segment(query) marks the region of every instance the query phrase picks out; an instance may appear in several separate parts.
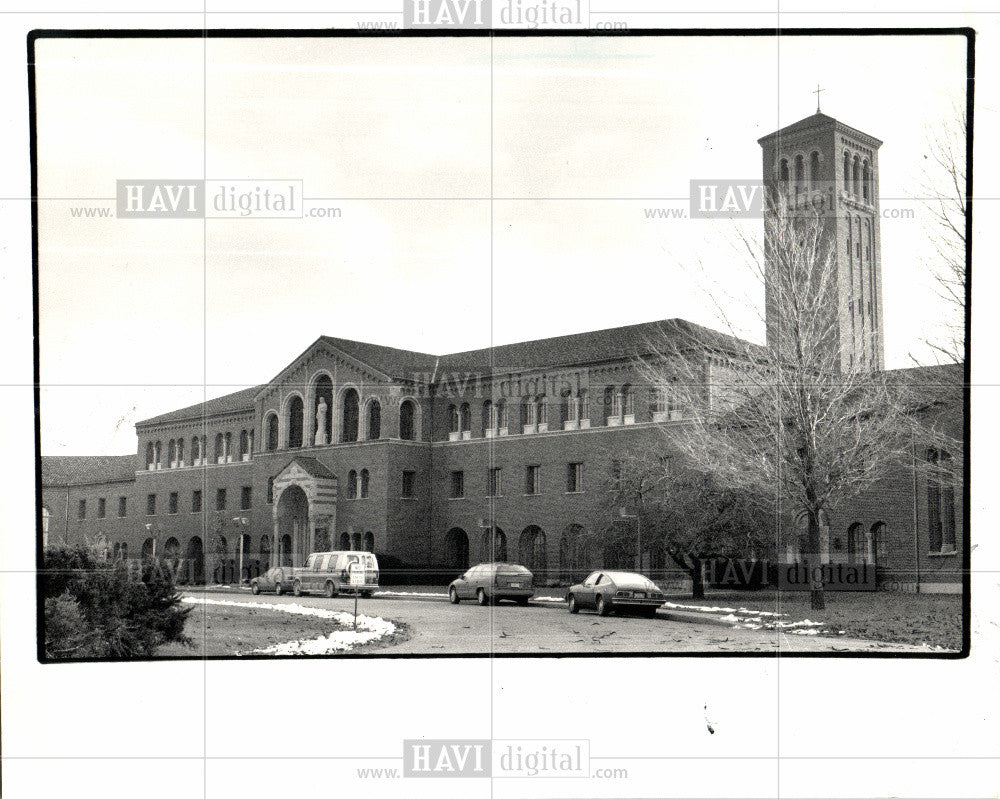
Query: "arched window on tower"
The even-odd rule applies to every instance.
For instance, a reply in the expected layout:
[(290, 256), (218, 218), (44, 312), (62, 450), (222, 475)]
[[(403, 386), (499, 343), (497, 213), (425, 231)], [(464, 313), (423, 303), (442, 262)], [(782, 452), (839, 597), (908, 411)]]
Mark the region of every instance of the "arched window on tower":
[(787, 195), (790, 185), (790, 175), (788, 159), (784, 158), (780, 160), (778, 173), (779, 189), (782, 193)]
[(348, 499), (356, 499), (358, 495), (358, 476), (356, 470), (350, 470), (348, 474)]
[(855, 156), (852, 163), (852, 193), (855, 198), (860, 199), (861, 195), (861, 162), (859, 157)]
[(843, 154), (843, 190), (846, 194), (850, 194), (852, 192), (851, 181), (851, 170), (849, 153), (846, 150)]
[(368, 498), (369, 492), (370, 475), (368, 469), (362, 469), (360, 473), (359, 488), (359, 494), (361, 499)]
[(449, 440), (458, 440), (460, 437), (460, 421), (458, 409), (455, 404), (450, 404), (447, 409), (447, 419), (449, 436)]
[(794, 166), (794, 192), (796, 196), (806, 188), (805, 181), (805, 162), (802, 154), (795, 155)]
[(870, 204), (872, 201), (871, 169), (868, 160), (864, 159), (862, 167), (862, 177), (863, 185), (862, 189), (863, 193), (863, 199), (865, 202)]
[(364, 550), (373, 554), (375, 550), (375, 541), (374, 534), (369, 531), (364, 534)]
[(819, 182), (820, 178), (820, 153), (815, 150), (810, 153), (809, 170), (809, 176), (810, 186), (813, 191), (820, 190)]

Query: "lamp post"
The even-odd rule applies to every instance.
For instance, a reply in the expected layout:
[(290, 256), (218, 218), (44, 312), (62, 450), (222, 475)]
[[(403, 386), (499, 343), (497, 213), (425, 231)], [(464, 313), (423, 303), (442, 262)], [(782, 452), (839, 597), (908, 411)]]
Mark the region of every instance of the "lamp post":
[(642, 557), (641, 534), (641, 514), (637, 512), (636, 514), (627, 514), (624, 505), (619, 510), (620, 517), (624, 519), (636, 519), (636, 567), (638, 571), (642, 572)]
[(242, 586), (243, 580), (243, 572), (242, 570), (243, 564), (245, 528), (248, 526), (248, 519), (244, 517), (234, 517), (233, 521), (241, 525), (241, 531), (239, 534), (239, 558), (238, 573), (239, 577), (238, 584)]

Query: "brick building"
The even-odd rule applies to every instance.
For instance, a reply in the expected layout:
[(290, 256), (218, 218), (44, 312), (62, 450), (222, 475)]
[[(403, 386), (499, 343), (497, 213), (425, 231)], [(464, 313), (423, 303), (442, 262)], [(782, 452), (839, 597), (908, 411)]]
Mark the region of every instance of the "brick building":
[[(275, 377), (261, 385), (138, 422), (137, 455), (121, 457), (43, 457), (41, 524), (45, 542), (100, 540), (127, 559), (157, 554), (180, 564), (182, 579), (228, 582), (278, 563), (299, 565), (310, 551), (335, 548), (370, 550), (399, 567), (457, 569), (491, 557), (521, 561), (547, 581), (565, 581), (609, 557), (592, 543), (616, 523), (607, 499), (618, 460), (626, 450), (662, 443), (661, 426), (686, 424), (667, 392), (646, 383), (636, 361), (667, 339), (724, 342), (722, 334), (676, 319), (438, 356), (322, 335)], [(877, 198), (877, 140), (819, 113), (763, 139), (765, 180), (779, 180), (793, 192), (827, 191), (844, 218), (831, 223), (841, 274), (837, 315), (843, 361), (882, 369), (881, 269)], [(830, 508), (825, 535), (830, 557), (875, 562), (899, 589), (958, 590), (962, 557), (962, 492), (951, 482), (928, 476), (916, 464), (951, 457), (921, 442), (913, 442), (913, 463), (846, 508)], [(961, 400), (925, 408), (962, 439)], [(938, 381), (962, 383), (960, 366), (930, 369)], [(793, 543), (771, 557), (796, 556)], [(641, 560), (644, 567), (660, 564), (651, 554)]]

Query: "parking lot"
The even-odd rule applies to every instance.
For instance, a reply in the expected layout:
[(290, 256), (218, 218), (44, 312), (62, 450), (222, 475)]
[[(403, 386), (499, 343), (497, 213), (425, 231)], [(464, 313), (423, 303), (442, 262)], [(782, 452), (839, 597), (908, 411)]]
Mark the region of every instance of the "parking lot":
[[(385, 588), (375, 598), (359, 600), (359, 613), (405, 623), (408, 629), (408, 639), (382, 648), (372, 654), (414, 655), (511, 654), (591, 654), (733, 652), (809, 652), (858, 651), (927, 652), (924, 648), (900, 644), (884, 644), (845, 637), (799, 635), (779, 630), (754, 630), (706, 621), (677, 621), (662, 609), (654, 618), (612, 615), (601, 617), (591, 612), (569, 613), (562, 602), (532, 600), (526, 608), (507, 603), (482, 608), (473, 602), (450, 605), (443, 591), (417, 596)], [(313, 607), (353, 612), (354, 598), (342, 595), (332, 598), (310, 595), (276, 597), (273, 593), (252, 596), (248, 589), (189, 591), (192, 596), (206, 595), (269, 604), (293, 603)], [(194, 616), (187, 632), (194, 637), (201, 634)]]

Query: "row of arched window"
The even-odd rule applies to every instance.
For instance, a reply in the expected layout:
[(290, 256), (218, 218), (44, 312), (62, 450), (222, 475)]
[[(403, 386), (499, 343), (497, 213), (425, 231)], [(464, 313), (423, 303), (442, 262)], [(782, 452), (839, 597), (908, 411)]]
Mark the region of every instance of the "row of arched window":
[[(821, 157), (819, 150), (813, 150), (808, 157), (800, 153), (791, 158), (785, 157), (780, 159), (778, 165), (778, 178), (780, 186), (788, 193), (794, 196), (800, 193), (820, 189)], [(869, 204), (873, 203), (874, 190), (872, 166), (868, 159), (845, 150), (842, 159), (842, 171), (843, 189), (846, 194)]]
[(209, 456), (206, 436), (193, 436), (190, 440), (190, 448), (186, 450), (186, 440), (182, 438), (170, 439), (164, 452), (162, 441), (148, 442), (146, 447), (145, 462), (145, 470), (154, 470), (180, 468), (187, 466), (198, 466), (231, 463), (235, 461), (248, 461), (252, 458), (254, 433), (252, 429), (242, 429), (239, 434), (234, 449), (234, 437), (232, 432), (219, 433), (214, 436), (214, 449)]
[[(323, 384), (330, 379), (322, 376), (316, 385), (317, 403), (311, 425), (312, 429), (307, 436), (304, 402), (299, 395), (293, 395), (285, 402), (281, 418), (276, 410), (267, 413), (263, 422), (265, 451), (313, 446), (324, 446), (335, 441), (342, 443), (379, 439), (383, 437), (382, 406), (378, 399), (370, 398), (361, 411), (359, 393), (351, 387), (342, 394), (340, 413), (334, 417), (332, 387)], [(416, 440), (419, 436), (418, 422), (419, 412), (416, 403), (409, 398), (400, 403), (398, 423), (399, 437), (404, 440)], [(337, 428), (332, 424), (337, 420)]]
[(347, 485), (347, 494), (349, 499), (365, 499), (369, 497), (370, 474), (368, 469), (363, 469), (359, 471), (351, 469), (348, 474)]

